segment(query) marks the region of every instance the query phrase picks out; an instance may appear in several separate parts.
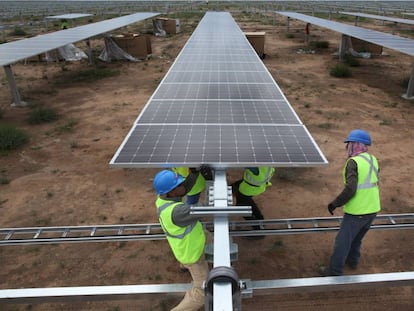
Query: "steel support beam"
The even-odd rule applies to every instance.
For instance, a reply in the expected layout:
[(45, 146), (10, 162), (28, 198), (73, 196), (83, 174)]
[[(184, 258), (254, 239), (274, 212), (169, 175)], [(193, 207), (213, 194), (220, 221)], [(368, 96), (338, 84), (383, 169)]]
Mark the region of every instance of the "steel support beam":
[(12, 70), (10, 65), (7, 65), (3, 66), (9, 85), (12, 98), (13, 99), (12, 106), (17, 107), (23, 107), (27, 105), (28, 104), (21, 100), (21, 98)]
[[(138, 299), (147, 298), (159, 294), (181, 295), (193, 286), (190, 284), (178, 283), (176, 284), (158, 284), (136, 285), (100, 286), (66, 287), (40, 288), (14, 289), (6, 289), (0, 290), (0, 305), (8, 304), (33, 303), (69, 302)], [(242, 298), (248, 298), (254, 295), (265, 295), (290, 294), (310, 292), (319, 292), (349, 290), (356, 290), (385, 287), (410, 286), (414, 286), (414, 271), (402, 272), (356, 275), (323, 277), (300, 278), (250, 281), (252, 280), (240, 280), (244, 286), (241, 293)], [(233, 310), (231, 309), (225, 309), (221, 302), (215, 310)]]
[[(229, 267), (231, 266), (230, 255), (230, 239), (228, 221), (228, 215), (216, 215), (214, 218), (214, 267), (223, 267), (221, 266)], [(230, 282), (216, 283), (213, 284), (213, 310), (229, 311), (233, 310), (232, 291), (232, 286)], [(228, 204), (228, 199), (226, 175), (225, 170), (215, 170), (214, 191), (214, 208), (227, 208)]]

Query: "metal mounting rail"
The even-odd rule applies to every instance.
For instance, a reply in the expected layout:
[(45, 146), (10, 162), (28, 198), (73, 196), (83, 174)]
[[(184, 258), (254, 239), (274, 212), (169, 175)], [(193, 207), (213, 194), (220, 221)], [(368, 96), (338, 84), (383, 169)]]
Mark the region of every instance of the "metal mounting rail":
[[(157, 294), (181, 295), (191, 287), (191, 284), (183, 283), (175, 284), (120, 285), (110, 286), (57, 287), (45, 288), (7, 289), (0, 290), (0, 305), (7, 304), (59, 302), (116, 300), (127, 299), (139, 299), (153, 297)], [(329, 291), (348, 290), (357, 290), (371, 288), (398, 286), (410, 286), (414, 285), (414, 272), (400, 272), (356, 275), (327, 277), (318, 277), (251, 281), (253, 280), (240, 280), (242, 298), (251, 298), (253, 295), (284, 294)]]
[[(0, 229), (0, 246), (66, 243), (95, 242), (127, 241), (134, 240), (156, 240), (165, 239), (165, 235), (162, 230), (161, 226), (157, 223), (150, 224), (130, 224), (108, 225), (76, 226), (38, 227), (14, 228), (6, 228)], [(322, 217), (318, 218), (308, 218), (274, 219), (257, 221), (235, 221), (229, 222), (230, 236), (278, 235), (301, 234), (335, 231), (338, 230), (342, 217)], [(378, 215), (372, 224), (371, 229), (378, 230), (403, 229), (414, 229), (414, 213), (406, 214), (388, 214)], [(209, 230), (213, 231), (213, 222), (204, 222), (203, 225)], [(261, 230), (252, 230), (252, 226), (259, 226)]]

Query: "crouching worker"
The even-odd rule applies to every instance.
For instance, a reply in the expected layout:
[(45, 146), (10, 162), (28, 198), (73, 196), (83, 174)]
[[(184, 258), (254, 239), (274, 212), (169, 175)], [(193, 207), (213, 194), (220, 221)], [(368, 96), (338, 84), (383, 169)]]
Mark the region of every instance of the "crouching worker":
[(190, 206), (183, 203), (182, 199), (193, 187), (200, 173), (199, 170), (193, 170), (185, 179), (181, 176), (170, 170), (164, 170), (158, 173), (154, 178), (153, 185), (158, 196), (156, 202), (159, 221), (167, 237), (168, 242), (175, 257), (182, 266), (188, 269), (193, 279), (193, 287), (187, 291), (183, 299), (172, 311), (195, 311), (200, 309), (204, 304), (204, 292), (202, 288), (202, 284), (207, 278), (209, 270), (208, 265), (204, 258), (204, 252), (206, 241), (206, 236), (199, 217), (190, 214)]

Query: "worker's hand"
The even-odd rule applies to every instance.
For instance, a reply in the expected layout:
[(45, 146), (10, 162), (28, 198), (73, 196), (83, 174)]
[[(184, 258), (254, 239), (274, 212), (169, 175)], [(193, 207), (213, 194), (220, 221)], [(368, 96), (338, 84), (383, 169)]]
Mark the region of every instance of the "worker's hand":
[(328, 210), (331, 215), (335, 214), (333, 213), (336, 208), (331, 202), (329, 205), (328, 203)]
[(206, 180), (213, 180), (213, 172), (212, 168), (211, 168), (207, 165), (201, 165), (200, 168), (200, 173), (205, 179)]

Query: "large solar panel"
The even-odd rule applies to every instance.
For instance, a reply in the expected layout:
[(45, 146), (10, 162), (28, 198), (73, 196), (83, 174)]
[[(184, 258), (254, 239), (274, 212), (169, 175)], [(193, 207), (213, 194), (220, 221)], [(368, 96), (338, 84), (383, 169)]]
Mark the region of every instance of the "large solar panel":
[(41, 54), (60, 47), (96, 36), (128, 25), (143, 20), (159, 15), (159, 13), (152, 13), (142, 12), (98, 22), (95, 23), (67, 29), (30, 38), (11, 42), (3, 44), (0, 44), (0, 65), (5, 66), (30, 57)]
[(328, 20), (294, 12), (287, 12), (277, 11), (276, 13), (292, 18), (333, 30), (342, 34), (350, 36), (372, 43), (391, 49), (413, 56), (414, 56), (414, 40), (393, 35), (377, 31), (372, 30)]
[(85, 13), (70, 13), (66, 14), (50, 16), (47, 16), (46, 19), (77, 19), (85, 17), (93, 16), (93, 14)]
[(383, 16), (358, 12), (349, 12), (341, 11), (340, 14), (348, 15), (358, 17), (362, 17), (367, 18), (376, 19), (384, 21), (388, 21), (392, 22), (405, 24), (414, 25), (414, 20), (410, 19), (404, 19), (395, 17)]
[(256, 166), (315, 166), (328, 164), (317, 145), (288, 102), (286, 98), (230, 14), (223, 12), (208, 12), (204, 17), (137, 119), (109, 164), (116, 167), (150, 167), (197, 166), (201, 164), (208, 164), (217, 168)]

